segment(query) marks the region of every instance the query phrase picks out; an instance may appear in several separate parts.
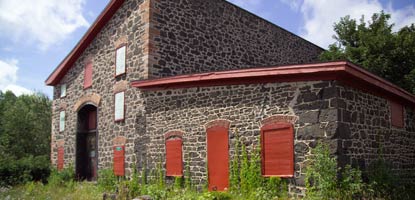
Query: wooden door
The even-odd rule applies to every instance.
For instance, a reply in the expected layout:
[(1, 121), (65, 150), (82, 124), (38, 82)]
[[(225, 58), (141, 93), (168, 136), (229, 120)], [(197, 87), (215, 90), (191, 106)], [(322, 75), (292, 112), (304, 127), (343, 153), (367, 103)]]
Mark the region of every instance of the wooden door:
[(97, 144), (97, 108), (92, 105), (84, 105), (78, 113), (78, 119), (76, 150), (76, 175), (79, 180), (83, 180), (94, 181), (97, 179), (98, 151)]
[(207, 145), (208, 179), (208, 189), (211, 191), (221, 191), (229, 189), (229, 155), (228, 151), (229, 147), (228, 140), (228, 128), (216, 126), (211, 128), (207, 129)]
[(94, 132), (90, 133), (88, 133), (87, 139), (87, 143), (88, 161), (88, 180), (96, 180), (97, 176), (97, 158), (96, 137), (96, 133)]

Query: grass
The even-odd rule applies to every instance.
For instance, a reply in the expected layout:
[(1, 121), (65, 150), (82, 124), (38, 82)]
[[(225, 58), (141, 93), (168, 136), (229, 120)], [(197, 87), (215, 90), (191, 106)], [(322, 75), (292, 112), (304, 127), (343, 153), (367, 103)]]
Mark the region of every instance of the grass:
[[(71, 181), (61, 185), (51, 185), (34, 182), (30, 182), (24, 185), (12, 187), (3, 192), (0, 192), (0, 199), (31, 199), (38, 200), (36, 199), (49, 200), (61, 199), (76, 200), (89, 200), (102, 199), (105, 191), (99, 186), (93, 183), (85, 182), (77, 182)], [(144, 186), (140, 186), (140, 195), (146, 195), (150, 196), (155, 200), (161, 199), (166, 200), (228, 200), (251, 199), (259, 200), (264, 199), (274, 199), (264, 195), (260, 192), (254, 192), (248, 196), (229, 192), (198, 192), (194, 190), (180, 189), (172, 187), (161, 187), (157, 185), (146, 185)], [(119, 192), (118, 199), (131, 199), (133, 198)]]
[(102, 191), (92, 183), (84, 182), (69, 182), (62, 186), (44, 185), (38, 182), (29, 182), (27, 184), (10, 188), (5, 191), (0, 193), (0, 199), (33, 199), (52, 200), (59, 199), (82, 200), (89, 200), (102, 199), (103, 191)]

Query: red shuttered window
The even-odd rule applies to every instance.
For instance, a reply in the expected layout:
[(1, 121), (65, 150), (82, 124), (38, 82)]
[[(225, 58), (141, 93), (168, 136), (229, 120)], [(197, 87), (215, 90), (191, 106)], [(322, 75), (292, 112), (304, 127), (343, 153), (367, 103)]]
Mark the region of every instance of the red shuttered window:
[(262, 153), (262, 172), (263, 176), (291, 177), (293, 177), (294, 173), (294, 163), (293, 140), (293, 128), (291, 124), (287, 123), (272, 123), (264, 125), (261, 129)]
[(84, 77), (84, 89), (88, 88), (92, 86), (92, 79), (93, 67), (93, 63), (90, 61), (88, 61), (85, 66)]
[(392, 126), (400, 128), (403, 128), (404, 126), (404, 113), (403, 106), (400, 104), (392, 101), (388, 102), (390, 103), (391, 116), (391, 120)]
[(124, 176), (125, 174), (125, 146), (123, 145), (119, 146), (114, 146), (113, 149), (114, 153), (113, 162), (114, 162), (113, 169), (114, 175), (119, 176)]
[(64, 149), (63, 147), (59, 147), (58, 150), (57, 163), (57, 167), (58, 171), (61, 171), (63, 169), (64, 165)]
[(166, 176), (183, 176), (182, 147), (182, 139), (178, 138), (173, 138), (175, 139), (167, 139), (166, 144)]

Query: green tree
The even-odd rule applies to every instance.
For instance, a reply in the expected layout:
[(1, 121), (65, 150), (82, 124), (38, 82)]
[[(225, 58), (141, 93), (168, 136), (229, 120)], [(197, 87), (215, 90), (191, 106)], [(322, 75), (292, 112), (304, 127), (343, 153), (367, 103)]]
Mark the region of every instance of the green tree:
[(336, 42), (330, 45), (328, 51), (324, 52), (320, 55), (320, 59), (324, 61), (346, 59), (363, 67), (371, 72), (380, 76), (415, 94), (415, 24), (401, 28), (397, 33), (392, 31), (394, 24), (389, 24), (390, 15), (383, 12), (373, 14), (370, 21), (366, 23), (363, 15), (358, 24), (355, 19), (351, 19), (350, 16), (343, 17), (339, 22), (334, 24), (334, 30), (336, 34), (333, 36)]
[(7, 102), (7, 98), (5, 104), (8, 105), (3, 107), (2, 126), (2, 132), (1, 143), (4, 148), (4, 153), (5, 153), (18, 159), (31, 155), (35, 156), (48, 155), (50, 151), (50, 138), (51, 116), (51, 102), (45, 95), (38, 94), (34, 95), (22, 95), (16, 98), (13, 103)]
[(5, 93), (0, 92), (0, 186), (16, 184), (31, 180), (46, 180), (49, 173), (50, 136), (51, 118), (51, 102), (48, 97), (42, 94), (24, 95), (17, 97), (9, 91)]

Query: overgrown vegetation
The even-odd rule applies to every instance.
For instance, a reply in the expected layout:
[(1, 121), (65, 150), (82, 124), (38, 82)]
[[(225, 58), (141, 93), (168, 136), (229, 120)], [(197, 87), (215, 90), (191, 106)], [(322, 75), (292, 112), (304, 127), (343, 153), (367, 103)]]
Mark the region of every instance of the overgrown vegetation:
[[(235, 153), (231, 161), (230, 176), (230, 190), (226, 192), (218, 192), (198, 191), (193, 187), (190, 177), (190, 170), (188, 157), (186, 161), (184, 177), (175, 177), (173, 182), (166, 183), (165, 176), (161, 163), (157, 163), (151, 173), (147, 173), (148, 169), (145, 164), (140, 172), (134, 169), (129, 179), (122, 177), (116, 177), (111, 169), (104, 169), (100, 170), (97, 184), (81, 182), (76, 182), (73, 167), (66, 168), (62, 171), (52, 170), (51, 174), (47, 180), (48, 184), (40, 182), (29, 182), (0, 193), (0, 199), (8, 198), (15, 199), (102, 199), (103, 194), (116, 194), (117, 199), (123, 200), (145, 195), (149, 196), (153, 199), (202, 200), (220, 200), (243, 199), (250, 200), (287, 199), (287, 182), (277, 177), (266, 178), (261, 175), (260, 164), (260, 153), (259, 146), (253, 147), (253, 151), (249, 154), (244, 144), (237, 139), (235, 143)], [(377, 161), (372, 163), (368, 175), (369, 182), (362, 182), (362, 172), (347, 165), (343, 168), (338, 168), (335, 158), (331, 155), (327, 145), (319, 144), (313, 151), (306, 169), (306, 183), (307, 191), (305, 199), (414, 199), (415, 195), (414, 184), (403, 185), (390, 169), (391, 168), (380, 155)], [(234, 160), (240, 160), (239, 164)]]
[(26, 183), (22, 185), (16, 186), (6, 191), (0, 192), (0, 199), (85, 199), (92, 200), (97, 199), (102, 199), (102, 191), (98, 187), (91, 183), (83, 182), (78, 182), (74, 180), (74, 171), (72, 167), (63, 170), (59, 172), (55, 169), (52, 170), (46, 184), (41, 182), (37, 182), (31, 181)]
[(348, 165), (342, 169), (338, 169), (336, 159), (330, 155), (330, 151), (328, 146), (320, 143), (316, 148), (312, 150), (312, 155), (309, 164), (306, 169), (306, 176), (307, 198), (310, 199), (354, 199), (355, 196), (362, 194), (363, 185), (360, 171), (356, 169), (352, 168)]
[(44, 94), (24, 95), (16, 97), (12, 92), (8, 91), (4, 93), (0, 91), (0, 187), (3, 187), (26, 183), (28, 181), (41, 181), (45, 183), (50, 172), (49, 167), (50, 160), (49, 156), (50, 152), (50, 138), (51, 116), (51, 101)]
[[(73, 167), (66, 168), (60, 172), (53, 170), (48, 180), (48, 184), (43, 184), (39, 182), (30, 182), (22, 186), (15, 187), (0, 195), (0, 198), (24, 199), (28, 198), (43, 199), (51, 198), (54, 199), (100, 199), (105, 195), (116, 194), (117, 199), (131, 199), (138, 196), (149, 195), (152, 199), (203, 200), (224, 200), (231, 199), (264, 200), (280, 198), (287, 198), (287, 183), (279, 178), (275, 177), (270, 178), (266, 178), (261, 175), (260, 150), (257, 144), (249, 154), (245, 146), (237, 137), (235, 144), (235, 151), (230, 169), (231, 173), (230, 190), (223, 192), (210, 192), (206, 190), (198, 191), (192, 184), (190, 168), (190, 162), (188, 154), (185, 157), (184, 177), (175, 177), (168, 185), (165, 177), (161, 157), (152, 170), (148, 174), (147, 164), (144, 164), (141, 171), (137, 171), (135, 167), (129, 179), (122, 177), (116, 177), (111, 169), (103, 169), (99, 171), (98, 181), (95, 185), (91, 183), (80, 183), (75, 181), (74, 171)], [(91, 193), (86, 194), (89, 189)]]
[(254, 200), (283, 198), (287, 198), (288, 188), (286, 182), (278, 177), (267, 178), (262, 176), (261, 167), (261, 157), (260, 142), (258, 138), (258, 144), (253, 146), (250, 155), (245, 146), (236, 132), (235, 136), (234, 149), (234, 155), (231, 162), (230, 175), (230, 193), (237, 199), (252, 199)]
[(306, 169), (306, 183), (307, 191), (306, 198), (309, 199), (401, 199), (415, 199), (414, 184), (403, 185), (398, 177), (392, 172), (390, 167), (381, 157), (370, 165), (368, 172), (368, 176), (369, 182), (362, 182), (362, 172), (358, 169), (353, 168), (349, 165), (347, 165), (343, 168), (338, 168), (337, 163), (334, 157), (330, 155), (330, 151), (328, 146), (324, 144), (319, 144), (316, 148), (312, 150), (312, 155), (309, 164)]

